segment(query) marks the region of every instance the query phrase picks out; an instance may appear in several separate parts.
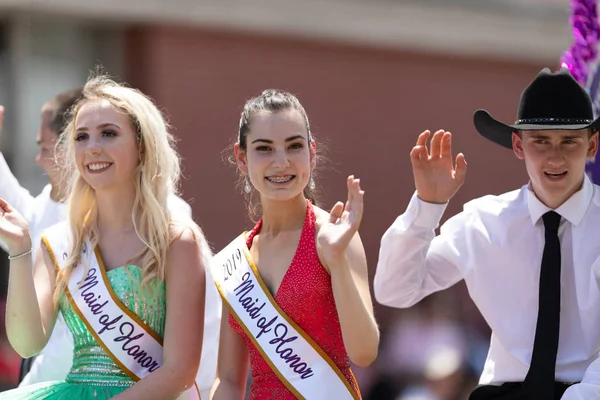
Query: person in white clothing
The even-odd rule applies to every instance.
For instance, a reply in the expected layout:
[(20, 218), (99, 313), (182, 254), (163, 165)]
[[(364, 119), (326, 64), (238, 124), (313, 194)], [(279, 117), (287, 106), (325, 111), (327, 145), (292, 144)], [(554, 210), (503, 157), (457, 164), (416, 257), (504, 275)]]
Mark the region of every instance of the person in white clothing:
[(508, 125), (496, 120), (484, 110), (477, 110), (474, 116), (475, 127), (482, 136), (513, 151), (524, 162), (530, 182), (517, 190), (496, 196), (488, 195), (465, 203), (463, 211), (443, 224), (437, 237), (435, 232), (448, 202), (464, 182), (467, 166), (464, 155), (452, 156), (451, 133), (441, 130), (434, 134), (428, 147), (429, 131), (422, 132), (410, 154), (416, 190), (405, 213), (399, 216), (383, 236), (374, 284), (375, 298), (383, 305), (401, 308), (410, 307), (432, 293), (445, 289), (464, 279), (471, 297), (492, 330), (490, 347), (479, 385), (470, 396), (471, 400), (500, 399), (600, 399), (600, 334), (600, 243), (595, 236), (600, 225), (600, 187), (592, 183), (585, 173), (586, 162), (597, 154), (599, 119), (594, 119), (590, 97), (565, 68), (555, 74), (545, 68), (522, 93), (516, 124)]
[[(41, 241), (41, 231), (66, 219), (66, 206), (64, 201), (67, 187), (56, 164), (55, 151), (56, 142), (66, 123), (68, 113), (82, 93), (82, 87), (59, 94), (42, 106), (40, 129), (36, 140), (39, 150), (35, 160), (48, 176), (49, 182), (38, 196), (32, 196), (28, 190), (22, 187), (11, 171), (2, 153), (0, 151), (0, 198), (4, 199), (26, 218), (29, 223), (32, 240), (36, 243)], [(59, 313), (52, 335), (43, 351), (35, 357), (23, 360), (20, 373), (19, 387), (45, 381), (64, 380), (72, 364), (73, 340), (71, 334)], [(216, 373), (221, 313), (221, 300), (215, 286), (207, 284), (205, 313), (204, 338), (198, 382), (203, 398), (207, 398)], [(180, 218), (192, 218), (192, 213), (190, 205), (179, 197), (174, 195), (168, 198), (168, 207), (174, 215)], [(0, 134), (2, 130), (5, 109), (0, 105)], [(211, 283), (210, 268), (206, 268), (207, 281)], [(210, 256), (210, 249), (206, 248), (203, 254)], [(0, 247), (6, 250), (4, 244), (0, 242)]]
[[(42, 230), (64, 220), (66, 216), (66, 208), (62, 200), (66, 193), (66, 184), (61, 177), (54, 156), (55, 145), (63, 125), (66, 112), (75, 102), (81, 93), (81, 89), (75, 89), (58, 95), (44, 104), (41, 111), (41, 118), (40, 129), (36, 140), (39, 150), (35, 160), (36, 164), (42, 168), (48, 177), (49, 182), (38, 196), (32, 196), (28, 190), (22, 187), (10, 169), (2, 153), (0, 151), (0, 197), (5, 199), (29, 221), (31, 234), (33, 241), (40, 242)], [(71, 366), (72, 358), (70, 352), (73, 347), (72, 336), (65, 324), (60, 313), (47, 346), (39, 355), (22, 361), (19, 380), (21, 386), (44, 381), (63, 380)], [(4, 116), (4, 108), (0, 106), (0, 134), (2, 130)], [(7, 250), (5, 243), (0, 243), (3, 249)]]

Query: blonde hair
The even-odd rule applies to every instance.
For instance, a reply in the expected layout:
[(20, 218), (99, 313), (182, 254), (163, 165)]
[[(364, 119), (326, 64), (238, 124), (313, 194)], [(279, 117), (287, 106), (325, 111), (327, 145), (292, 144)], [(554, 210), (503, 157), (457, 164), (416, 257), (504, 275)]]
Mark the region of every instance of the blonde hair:
[(174, 147), (174, 139), (162, 114), (148, 97), (139, 91), (117, 83), (106, 76), (96, 76), (89, 79), (83, 88), (82, 96), (71, 111), (69, 121), (61, 136), (61, 161), (70, 182), (67, 205), (68, 213), (68, 223), (71, 235), (71, 248), (63, 270), (58, 275), (53, 299), (56, 306), (65, 290), (73, 267), (79, 263), (85, 239), (89, 238), (94, 249), (100, 239), (97, 224), (98, 211), (94, 190), (80, 175), (75, 162), (75, 124), (78, 113), (85, 104), (96, 101), (106, 100), (117, 110), (130, 116), (138, 144), (139, 163), (134, 172), (132, 183), (135, 189), (135, 195), (132, 219), (136, 233), (145, 246), (141, 251), (129, 260), (137, 260), (142, 272), (142, 286), (154, 278), (164, 280), (168, 248), (173, 239), (170, 228), (172, 220), (167, 205), (168, 196), (176, 193), (180, 175), (180, 159)]

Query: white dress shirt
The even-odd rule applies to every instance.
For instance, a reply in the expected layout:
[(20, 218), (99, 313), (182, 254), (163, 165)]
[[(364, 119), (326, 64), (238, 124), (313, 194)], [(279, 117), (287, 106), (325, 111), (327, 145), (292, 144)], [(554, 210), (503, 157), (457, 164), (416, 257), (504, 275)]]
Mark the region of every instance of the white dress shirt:
[[(471, 297), (492, 330), (490, 347), (480, 380), (480, 384), (501, 384), (505, 382), (522, 382), (527, 374), (532, 354), (538, 311), (539, 281), (544, 239), (542, 215), (551, 210), (538, 200), (526, 184), (520, 189), (497, 196), (488, 195), (465, 204), (463, 211), (446, 222), (436, 238), (434, 230), (438, 225), (447, 205), (425, 203), (414, 194), (406, 212), (398, 217), (382, 238), (379, 258), (374, 284), (375, 297), (381, 304), (401, 308), (410, 307), (433, 292), (445, 289), (464, 279)], [(559, 229), (561, 248), (561, 308), (560, 335), (556, 367), (556, 380), (562, 382), (583, 382), (572, 387), (572, 393), (586, 385), (592, 393), (600, 387), (600, 377), (585, 372), (598, 357), (600, 346), (600, 188), (585, 177), (583, 187), (555, 211), (563, 217)], [(568, 399), (600, 398), (593, 397), (572, 397)]]
[[(33, 246), (33, 260), (41, 239), (41, 234), (44, 229), (66, 220), (66, 204), (53, 201), (50, 197), (51, 185), (47, 185), (37, 197), (33, 197), (26, 189), (22, 188), (12, 173), (1, 152), (0, 155), (0, 196), (28, 220)], [(197, 381), (203, 399), (208, 399), (210, 390), (216, 375), (222, 303), (213, 281), (210, 271), (210, 261), (212, 254), (208, 244), (204, 241), (203, 246), (205, 257), (204, 261), (206, 268), (206, 293), (203, 341), (201, 361)], [(36, 357), (29, 372), (19, 386), (23, 386), (46, 381), (61, 381), (65, 379), (72, 365), (73, 351), (74, 347), (72, 334), (66, 325), (60, 312), (51, 336), (46, 346)], [(177, 196), (169, 196), (167, 205), (174, 217), (179, 218), (191, 218), (192, 213), (189, 204)], [(7, 250), (5, 245), (0, 242), (0, 246)]]

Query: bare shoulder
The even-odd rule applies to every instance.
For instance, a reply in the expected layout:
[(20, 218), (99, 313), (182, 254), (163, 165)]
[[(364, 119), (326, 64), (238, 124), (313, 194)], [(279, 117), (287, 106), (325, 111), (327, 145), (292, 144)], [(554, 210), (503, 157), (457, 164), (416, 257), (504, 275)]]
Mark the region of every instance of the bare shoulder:
[(169, 227), (169, 233), (171, 240), (171, 246), (182, 246), (194, 244), (198, 245), (205, 241), (204, 235), (200, 227), (196, 223), (191, 220), (187, 220), (183, 221), (172, 221)]
[(203, 254), (205, 250), (205, 238), (199, 226), (190, 220), (183, 223), (172, 223), (169, 228), (171, 241), (169, 247), (168, 258), (168, 266), (177, 266), (177, 269), (204, 269)]

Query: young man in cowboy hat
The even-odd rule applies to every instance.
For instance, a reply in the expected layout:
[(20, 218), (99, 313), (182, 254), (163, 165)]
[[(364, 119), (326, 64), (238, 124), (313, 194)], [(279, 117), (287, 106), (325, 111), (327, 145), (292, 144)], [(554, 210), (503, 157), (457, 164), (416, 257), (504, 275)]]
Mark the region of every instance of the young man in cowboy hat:
[(593, 184), (585, 174), (586, 161), (595, 157), (598, 147), (598, 119), (594, 120), (590, 97), (565, 69), (556, 74), (545, 68), (523, 92), (515, 125), (504, 124), (492, 118), (486, 111), (478, 110), (474, 116), (475, 128), (485, 137), (513, 151), (524, 163), (531, 181), (520, 189), (497, 196), (488, 195), (465, 204), (462, 212), (448, 220), (441, 228), (440, 235), (434, 233), (448, 202), (464, 182), (466, 171), (465, 156), (458, 154), (453, 164), (450, 132), (439, 131), (434, 134), (429, 149), (426, 142), (431, 133), (427, 130), (420, 135), (411, 155), (416, 191), (405, 213), (398, 217), (382, 238), (379, 260), (374, 283), (375, 295), (380, 304), (402, 308), (412, 306), (431, 293), (445, 289), (464, 279), (470, 295), (492, 330), (490, 347), (478, 388), (471, 393), (471, 399), (549, 399), (562, 399), (600, 399), (600, 376), (590, 372), (600, 350), (600, 274), (600, 242), (596, 234), (600, 228), (600, 187)]

